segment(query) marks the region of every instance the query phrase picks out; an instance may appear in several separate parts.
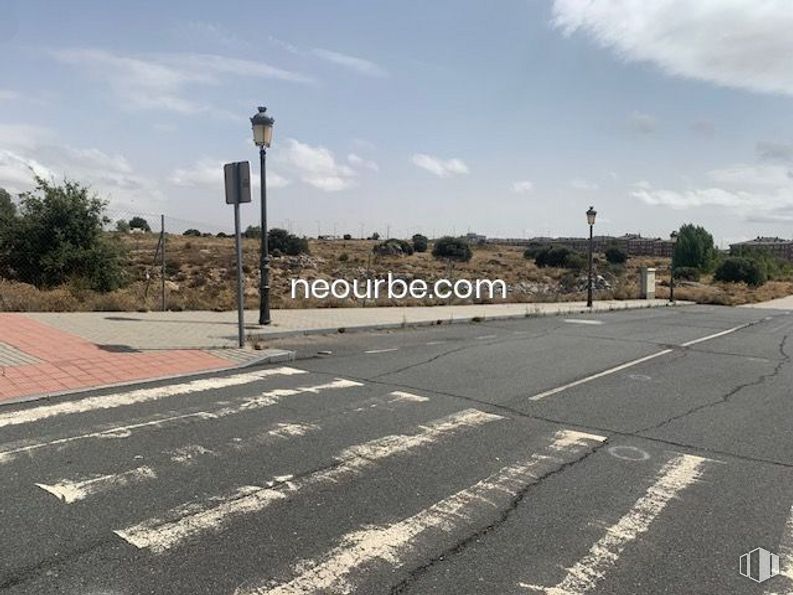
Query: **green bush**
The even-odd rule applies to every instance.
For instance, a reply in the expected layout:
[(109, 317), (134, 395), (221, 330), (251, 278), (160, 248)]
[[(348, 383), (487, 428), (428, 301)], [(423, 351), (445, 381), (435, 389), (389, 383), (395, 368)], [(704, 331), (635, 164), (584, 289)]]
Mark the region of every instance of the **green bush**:
[(737, 247), (731, 250), (731, 256), (737, 256), (747, 258), (757, 263), (764, 272), (768, 280), (777, 280), (789, 278), (793, 272), (792, 267), (790, 263), (779, 258), (766, 249), (762, 249), (745, 247)]
[(413, 234), (412, 239), (413, 249), (417, 252), (422, 253), (427, 251), (428, 245), (428, 238), (421, 234)]
[(694, 267), (676, 267), (674, 270), (674, 278), (678, 280), (683, 280), (687, 281), (698, 282), (701, 276), (701, 272), (698, 268)]
[(759, 263), (746, 257), (730, 256), (723, 260), (716, 270), (713, 278), (718, 281), (729, 282), (744, 282), (752, 286), (759, 286), (764, 284), (767, 280), (766, 274)]
[(339, 255), (338, 260), (341, 262), (347, 262), (349, 259), (349, 254), (345, 252)]
[(202, 233), (198, 230), (193, 228), (185, 230), (182, 235), (184, 236), (201, 237)]
[(35, 191), (20, 194), (20, 207), (3, 234), (0, 249), (0, 269), (13, 279), (34, 285), (39, 288), (50, 288), (69, 282), (84, 284), (96, 291), (110, 291), (121, 286), (124, 280), (122, 266), (122, 250), (119, 242), (110, 239), (103, 231), (103, 226), (111, 221), (104, 216), (106, 204), (95, 195), (89, 194), (89, 188), (69, 179), (61, 185), (55, 185), (37, 176)]
[(257, 225), (251, 225), (246, 228), (242, 234), (246, 238), (253, 239), (257, 239), (261, 238), (261, 227)]
[(565, 246), (557, 246), (551, 247), (549, 246), (542, 249), (535, 257), (535, 264), (541, 268), (550, 267), (569, 268), (575, 270), (580, 270), (586, 268), (588, 263), (587, 258), (583, 255)]
[(472, 251), (468, 242), (461, 238), (457, 238), (449, 236), (444, 236), (434, 242), (432, 253), (433, 257), (440, 260), (446, 260), (460, 262), (466, 262), (470, 261), (473, 255)]
[(536, 243), (538, 242), (531, 242), (528, 246), (523, 253), (523, 257), (528, 260), (532, 260), (536, 258), (540, 253), (548, 247), (546, 244)]
[(346, 241), (352, 240), (352, 235), (348, 233), (343, 235), (343, 239)]
[(284, 254), (294, 256), (300, 254), (309, 252), (309, 248), (307, 239), (301, 238), (282, 229), (278, 228), (273, 228), (268, 230), (267, 235), (268, 246), (271, 251), (279, 251)]
[(373, 247), (373, 252), (380, 256), (395, 256), (412, 255), (414, 251), (413, 246), (408, 242), (404, 240), (394, 238), (390, 238), (378, 244)]
[(696, 268), (704, 272), (708, 272), (713, 270), (718, 261), (718, 252), (715, 246), (712, 235), (702, 227), (691, 224), (685, 224), (680, 228), (675, 245), (673, 256), (674, 267), (691, 267)]
[(125, 220), (121, 219), (116, 221), (115, 228), (116, 231), (122, 233), (130, 233), (130, 228), (129, 223)]
[(623, 249), (617, 246), (610, 246), (605, 251), (605, 256), (608, 263), (613, 264), (623, 264), (628, 261), (628, 256), (627, 252)]

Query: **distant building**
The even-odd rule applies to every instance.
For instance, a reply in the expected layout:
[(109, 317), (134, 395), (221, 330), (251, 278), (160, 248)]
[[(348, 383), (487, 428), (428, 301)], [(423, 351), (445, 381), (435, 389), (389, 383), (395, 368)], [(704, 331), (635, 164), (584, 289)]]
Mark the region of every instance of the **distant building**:
[(469, 232), (465, 235), (465, 239), (468, 243), (473, 244), (479, 244), (487, 242), (487, 236)]
[(793, 262), (793, 240), (788, 240), (777, 237), (758, 237), (752, 240), (731, 244), (730, 249), (732, 254), (742, 250), (761, 250), (766, 251), (778, 258)]
[[(626, 234), (620, 237), (608, 236), (593, 236), (593, 248), (595, 252), (604, 252), (608, 247), (615, 246), (622, 248), (630, 256), (646, 256), (671, 257), (673, 252), (677, 236), (673, 233), (669, 239), (655, 238), (645, 238), (638, 234)], [(546, 246), (565, 246), (582, 253), (588, 252), (589, 246), (589, 237), (535, 237), (528, 239), (490, 239), (488, 243), (524, 246)]]

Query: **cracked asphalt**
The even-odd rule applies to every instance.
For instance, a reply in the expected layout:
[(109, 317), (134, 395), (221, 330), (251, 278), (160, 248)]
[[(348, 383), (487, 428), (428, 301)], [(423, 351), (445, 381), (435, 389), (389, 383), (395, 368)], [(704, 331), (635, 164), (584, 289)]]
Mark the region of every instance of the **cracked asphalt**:
[[(499, 594), (508, 593), (699, 594), (793, 593), (793, 398), (793, 312), (689, 305), (685, 307), (449, 325), (413, 329), (282, 339), (272, 345), (298, 350), (293, 363), (102, 391), (0, 408), (0, 589), (3, 593), (136, 594), (312, 593)], [(781, 573), (761, 584), (739, 575), (738, 557), (759, 546), (779, 555)]]

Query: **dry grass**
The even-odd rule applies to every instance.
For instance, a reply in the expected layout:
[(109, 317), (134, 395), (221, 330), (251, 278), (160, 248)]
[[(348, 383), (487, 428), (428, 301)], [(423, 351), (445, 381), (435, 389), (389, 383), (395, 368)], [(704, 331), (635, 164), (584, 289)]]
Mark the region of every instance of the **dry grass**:
[[(433, 259), (429, 252), (403, 257), (379, 257), (372, 254), (376, 242), (367, 240), (315, 241), (310, 243), (311, 257), (282, 257), (272, 259), (271, 286), (272, 303), (274, 308), (353, 307), (375, 304), (352, 300), (290, 299), (290, 279), (360, 279), (384, 276), (389, 272), (406, 280), (416, 278), (431, 282), (438, 279), (503, 279), (512, 290), (505, 301), (526, 303), (583, 300), (583, 292), (563, 289), (569, 271), (561, 269), (540, 269), (523, 257), (521, 248), (489, 245), (475, 247), (472, 261), (451, 266)], [(121, 235), (128, 249), (126, 269), (130, 283), (122, 289), (106, 294), (100, 294), (77, 287), (67, 286), (43, 291), (29, 285), (0, 280), (0, 311), (74, 311), (79, 310), (134, 311), (155, 310), (161, 307), (161, 269), (153, 262), (157, 234)], [(168, 236), (167, 245), (167, 304), (171, 310), (233, 310), (236, 304), (235, 283), (234, 238)], [(699, 302), (730, 305), (767, 300), (793, 293), (793, 282), (770, 282), (759, 288), (750, 288), (742, 284), (713, 284), (704, 278), (705, 283), (678, 287), (676, 297)], [(612, 289), (597, 292), (600, 299), (627, 299), (639, 296), (639, 268), (644, 265), (658, 267), (657, 297), (668, 297), (668, 258), (631, 258), (625, 267), (609, 267), (601, 257), (597, 258), (597, 269), (612, 283)], [(256, 308), (258, 304), (258, 240), (243, 240), (246, 307)], [(462, 302), (402, 300), (393, 303), (381, 298), (375, 305), (424, 305)]]

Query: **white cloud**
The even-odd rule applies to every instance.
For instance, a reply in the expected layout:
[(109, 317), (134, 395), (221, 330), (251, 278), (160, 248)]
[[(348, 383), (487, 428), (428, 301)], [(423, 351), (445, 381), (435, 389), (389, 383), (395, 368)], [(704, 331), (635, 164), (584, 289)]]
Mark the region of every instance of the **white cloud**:
[(177, 36), (190, 42), (194, 42), (197, 40), (203, 43), (211, 43), (232, 49), (246, 49), (251, 47), (251, 44), (241, 38), (234, 33), (216, 24), (199, 21), (190, 21), (183, 24), (179, 24), (175, 29)]
[(333, 153), (324, 146), (313, 146), (290, 138), (286, 140), (285, 147), (278, 152), (278, 157), (291, 168), (297, 172), (303, 182), (321, 190), (329, 192), (334, 192), (346, 189), (354, 186), (356, 173), (351, 167), (337, 162)]
[(683, 210), (700, 207), (720, 207), (726, 209), (747, 221), (761, 221), (765, 222), (790, 220), (793, 207), (793, 172), (789, 167), (782, 165), (761, 165), (737, 164), (728, 167), (712, 170), (706, 173), (707, 182), (700, 187), (690, 187), (682, 190), (656, 189), (649, 182), (643, 181), (635, 185), (631, 195), (649, 205), (666, 207), (676, 210)]
[(377, 163), (371, 160), (367, 160), (354, 153), (350, 153), (347, 157), (348, 163), (354, 166), (359, 167), (365, 168), (375, 172), (379, 172), (379, 167)]
[[(190, 167), (176, 169), (168, 176), (168, 181), (176, 186), (185, 187), (201, 187), (222, 194), (224, 186), (223, 171), (224, 161), (203, 157)], [(289, 185), (290, 181), (277, 173), (267, 169), (267, 188), (280, 188)], [(251, 171), (251, 187), (259, 187), (259, 171)]]
[(576, 190), (589, 191), (596, 190), (599, 188), (598, 184), (581, 178), (575, 178), (570, 181), (570, 186)]
[(19, 98), (19, 94), (15, 91), (4, 89), (0, 89), (0, 101), (7, 101), (14, 100)]
[(68, 177), (91, 186), (102, 198), (109, 198), (112, 206), (118, 206), (120, 200), (143, 209), (150, 209), (160, 204), (164, 197), (157, 183), (136, 173), (124, 155), (107, 153), (97, 148), (80, 148), (56, 144), (56, 137), (49, 129), (26, 125), (0, 125), (0, 137), (4, 145), (0, 152), (0, 185), (14, 194), (32, 189), (34, 185), (34, 174), (57, 182)]
[(669, 74), (752, 91), (793, 95), (793, 72), (789, 59), (793, 52), (793, 3), (788, 0), (699, 0), (695, 2), (688, 0), (553, 0), (553, 21), (567, 36), (580, 31), (589, 35), (600, 45), (611, 49), (621, 58), (627, 61), (654, 64)]
[(524, 180), (520, 181), (513, 182), (512, 187), (512, 191), (516, 193), (529, 193), (533, 190), (534, 184), (528, 180)]
[(109, 85), (124, 107), (131, 109), (144, 110), (158, 109), (184, 114), (193, 114), (214, 111), (210, 106), (201, 104), (187, 98), (187, 88), (194, 85), (220, 85), (225, 77), (251, 77), (277, 79), (300, 83), (313, 82), (310, 78), (300, 74), (280, 69), (258, 61), (245, 60), (210, 54), (168, 54), (144, 56), (131, 56), (116, 54), (102, 49), (80, 48), (52, 50), (51, 54), (57, 61), (77, 67)]
[(311, 52), (313, 55), (323, 60), (346, 68), (360, 74), (375, 77), (385, 77), (389, 75), (382, 67), (368, 60), (338, 52), (320, 48), (314, 48)]
[(439, 177), (448, 177), (452, 175), (464, 174), (468, 174), (469, 170), (466, 164), (461, 160), (457, 158), (453, 158), (446, 160), (433, 156), (425, 154), (413, 154), (411, 158), (412, 163), (417, 166), (430, 172)]
[(628, 118), (628, 125), (631, 130), (639, 134), (652, 134), (657, 129), (657, 120), (652, 116), (636, 111), (632, 112)]

